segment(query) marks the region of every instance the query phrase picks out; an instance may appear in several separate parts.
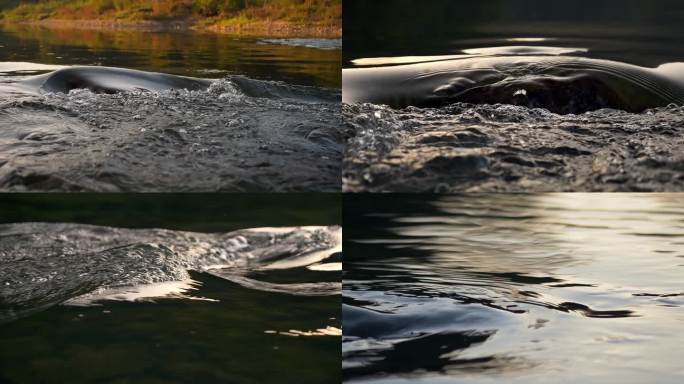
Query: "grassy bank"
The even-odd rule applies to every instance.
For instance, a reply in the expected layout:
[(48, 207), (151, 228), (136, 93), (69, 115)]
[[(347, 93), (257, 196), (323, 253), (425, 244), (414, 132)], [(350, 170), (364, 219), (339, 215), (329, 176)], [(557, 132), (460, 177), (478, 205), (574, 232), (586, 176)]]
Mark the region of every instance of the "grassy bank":
[(179, 0), (84, 0), (4, 1), (0, 0), (0, 23), (31, 23), (57, 27), (62, 26), (92, 28), (183, 28), (205, 29), (218, 32), (253, 35), (312, 36), (341, 37), (342, 0), (201, 0), (197, 1)]

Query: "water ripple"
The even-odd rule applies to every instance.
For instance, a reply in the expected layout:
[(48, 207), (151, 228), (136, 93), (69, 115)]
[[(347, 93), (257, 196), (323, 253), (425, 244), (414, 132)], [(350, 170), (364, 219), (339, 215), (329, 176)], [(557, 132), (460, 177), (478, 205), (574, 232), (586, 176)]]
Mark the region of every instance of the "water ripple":
[(87, 305), (100, 300), (140, 299), (170, 296), (192, 298), (190, 292), (196, 288), (196, 283), (190, 279), (189, 271), (208, 273), (252, 289), (300, 295), (313, 296), (339, 294), (341, 284), (326, 282), (296, 282), (292, 284), (280, 284), (260, 281), (249, 275), (259, 271), (297, 268), (317, 263), (341, 252), (341, 227), (306, 227), (249, 229), (222, 234), (209, 234), (153, 229), (127, 229), (75, 224), (37, 223), (0, 224), (0, 322), (8, 321), (58, 304)]
[[(568, 363), (581, 372), (580, 377), (622, 376), (621, 372), (631, 371), (630, 380), (650, 378), (648, 371), (679, 371), (678, 353), (683, 352), (679, 330), (684, 321), (684, 286), (681, 279), (684, 230), (679, 224), (684, 216), (684, 206), (676, 194), (564, 194), (518, 195), (477, 194), (460, 196), (410, 195), (382, 196), (353, 195), (345, 198), (345, 224), (350, 228), (345, 239), (343, 372), (346, 380), (438, 382), (468, 375), (468, 382), (547, 382), (552, 371), (561, 381), (569, 376)], [(650, 359), (640, 359), (646, 352)]]

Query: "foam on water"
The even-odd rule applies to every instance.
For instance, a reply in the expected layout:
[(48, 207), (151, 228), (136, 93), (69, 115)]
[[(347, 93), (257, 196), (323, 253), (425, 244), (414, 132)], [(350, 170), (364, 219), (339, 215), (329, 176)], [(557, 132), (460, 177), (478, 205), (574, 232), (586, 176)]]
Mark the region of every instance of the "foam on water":
[(344, 162), (343, 187), (345, 191), (403, 191), (410, 192), (503, 191), (671, 191), (684, 188), (684, 140), (684, 108), (675, 106), (653, 109), (641, 114), (606, 109), (575, 115), (557, 115), (546, 110), (507, 105), (477, 105), (458, 103), (442, 108), (429, 109), (409, 108), (401, 110), (370, 104), (343, 105), (343, 114), (350, 134)]
[[(204, 90), (169, 89), (163, 90), (132, 90), (112, 93), (98, 92), (113, 83), (99, 78), (99, 72), (87, 72), (78, 78), (94, 89), (74, 89), (68, 92), (46, 92), (39, 81), (30, 80), (17, 87), (22, 77), (10, 77), (0, 88), (9, 90), (0, 99), (0, 165), (0, 190), (116, 191), (295, 191), (299, 190), (316, 191), (339, 190), (339, 176), (343, 145), (338, 91), (327, 89), (256, 80), (235, 76), (211, 82)], [(120, 76), (116, 69), (101, 76)]]

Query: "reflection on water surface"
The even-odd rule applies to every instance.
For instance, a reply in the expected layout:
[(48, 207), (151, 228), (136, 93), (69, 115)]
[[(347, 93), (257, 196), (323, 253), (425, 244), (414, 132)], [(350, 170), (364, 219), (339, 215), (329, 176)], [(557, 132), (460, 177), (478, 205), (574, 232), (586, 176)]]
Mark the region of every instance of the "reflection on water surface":
[(682, 105), (684, 101), (682, 50), (684, 8), (678, 0), (653, 2), (604, 0), (548, 1), (540, 0), (518, 1), (496, 0), (481, 2), (434, 0), (428, 4), (417, 0), (350, 1), (345, 1), (343, 69), (343, 116), (352, 129), (345, 156), (343, 190), (351, 192), (487, 192), (620, 191), (633, 192), (682, 190)]
[[(276, 382), (319, 383), (340, 381), (340, 296), (305, 296), (260, 289), (266, 287), (326, 282), (339, 285), (340, 272), (311, 270), (304, 266), (284, 269), (256, 270), (245, 277), (263, 284), (255, 289), (207, 272), (189, 272), (189, 284), (177, 284), (172, 281), (134, 287), (125, 285), (101, 293), (116, 293), (115, 297), (81, 297), (65, 305), (55, 305), (14, 320), (0, 319), (0, 379), (0, 383), (267, 383)], [(172, 271), (179, 258), (191, 257), (194, 252), (186, 246), (198, 243), (182, 235), (186, 231), (194, 232), (198, 239), (250, 227), (282, 227), (288, 225), (339, 224), (340, 201), (337, 194), (302, 194), (213, 194), (9, 194), (0, 199), (0, 227), (14, 232), (15, 243), (3, 231), (3, 249), (0, 253), (0, 318), (7, 292), (26, 293), (32, 288), (43, 291), (43, 299), (65, 292), (64, 287), (89, 281), (101, 282), (113, 273), (127, 280), (154, 270), (140, 266), (159, 262), (158, 278)], [(42, 226), (28, 222), (49, 222), (53, 230), (61, 226), (54, 222), (76, 222), (90, 225), (70, 225), (74, 231), (62, 232), (61, 240), (44, 242), (51, 236), (59, 237), (57, 231), (34, 231), (32, 243), (30, 231), (20, 233), (22, 228)], [(44, 283), (11, 285), (22, 276), (40, 276), (41, 272), (54, 278)], [(159, 250), (174, 248), (180, 252), (155, 259), (149, 243), (155, 243)], [(108, 240), (122, 241), (130, 245), (98, 252)], [(126, 237), (126, 233), (143, 235), (142, 242)], [(154, 240), (146, 236), (152, 232), (167, 234)], [(92, 250), (91, 254), (78, 252), (79, 248)], [(141, 252), (126, 252), (136, 246)], [(341, 261), (339, 254), (330, 261)], [(172, 292), (171, 297), (157, 298)], [(64, 250), (61, 258), (54, 254)], [(170, 244), (173, 238), (182, 242)], [(149, 228), (168, 228), (161, 231)]]
[(563, 382), (581, 380), (592, 382), (641, 382), (657, 377), (659, 382), (679, 382), (684, 375), (678, 357), (683, 350), (679, 331), (684, 323), (684, 268), (684, 203), (675, 195), (593, 194), (548, 194), (542, 195), (400, 196), (377, 198), (370, 196), (347, 196), (345, 201), (346, 251), (343, 306), (343, 370), (345, 379), (395, 382), (423, 380), (433, 382)]
[(17, 25), (5, 25), (0, 28), (0, 61), (16, 61), (66, 65), (95, 65), (127, 68), (189, 76), (218, 78), (238, 74), (262, 80), (276, 80), (294, 84), (340, 88), (340, 65), (341, 49), (331, 42), (315, 40), (296, 45), (278, 40), (270, 41), (217, 34), (175, 31), (171, 32), (151, 32), (131, 30), (102, 30), (54, 29)]

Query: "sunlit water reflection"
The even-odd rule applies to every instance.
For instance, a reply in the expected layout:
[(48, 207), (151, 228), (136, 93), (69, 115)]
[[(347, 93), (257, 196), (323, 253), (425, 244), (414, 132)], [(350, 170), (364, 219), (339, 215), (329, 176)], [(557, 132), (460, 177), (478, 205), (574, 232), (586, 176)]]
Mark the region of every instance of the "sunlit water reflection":
[[(181, 190), (206, 191), (272, 191), (276, 190), (339, 191), (343, 143), (339, 101), (341, 47), (338, 40), (305, 39), (295, 40), (269, 40), (190, 32), (107, 31), (60, 29), (56, 30), (19, 25), (2, 25), (0, 31), (0, 190), (156, 191)], [(106, 81), (113, 87), (93, 87), (77, 79), (69, 81), (70, 87), (59, 89), (36, 87), (32, 95), (22, 92), (20, 83), (28, 77), (71, 66), (90, 66), (140, 70), (201, 78), (214, 84), (211, 89), (184, 92), (185, 86), (174, 86), (172, 92), (128, 83), (125, 78), (114, 76)], [(244, 88), (234, 85), (243, 81)]]
[(76, 224), (36, 223), (0, 224), (0, 383), (114, 382), (113, 377), (126, 377), (135, 382), (221, 382), (238, 383), (288, 381), (319, 383), (337, 379), (339, 375), (340, 291), (339, 268), (341, 227), (262, 228), (226, 233), (201, 233), (152, 229), (132, 229)]
[[(277, 242), (291, 231), (284, 227), (340, 224), (340, 196), (329, 194), (212, 194), (5, 194), (0, 201), (0, 383), (273, 383), (329, 383), (340, 382), (340, 295), (308, 295), (315, 286), (335, 285), (340, 292), (342, 254), (336, 252), (321, 262), (314, 262), (323, 242)], [(234, 237), (246, 228), (253, 228), (246, 237), (255, 253), (230, 256), (229, 249), (245, 242)], [(182, 264), (193, 260), (214, 268), (223, 263), (227, 268), (183, 270)], [(2, 316), (11, 308), (29, 310), (13, 320)], [(266, 248), (282, 255), (263, 265)], [(298, 244), (306, 246), (306, 257), (297, 257)], [(246, 271), (238, 266), (241, 260), (251, 266)], [(211, 261), (211, 248), (218, 257)]]
[(341, 49), (339, 40), (315, 39), (267, 39), (247, 38), (211, 33), (201, 33), (185, 31), (164, 31), (110, 30), (52, 29), (23, 25), (6, 24), (0, 27), (0, 61), (16, 61), (66, 65), (91, 65), (129, 68), (187, 76), (219, 78), (239, 74), (255, 79), (283, 81), (292, 84), (336, 88), (340, 86)]
[(657, 382), (680, 382), (684, 374), (681, 364), (684, 293), (684, 204), (677, 195), (552, 194), (544, 195), (481, 195), (441, 197), (401, 196), (386, 198), (350, 196), (345, 201), (347, 235), (345, 243), (343, 372), (346, 380), (393, 382), (571, 382), (643, 382), (657, 377)]

